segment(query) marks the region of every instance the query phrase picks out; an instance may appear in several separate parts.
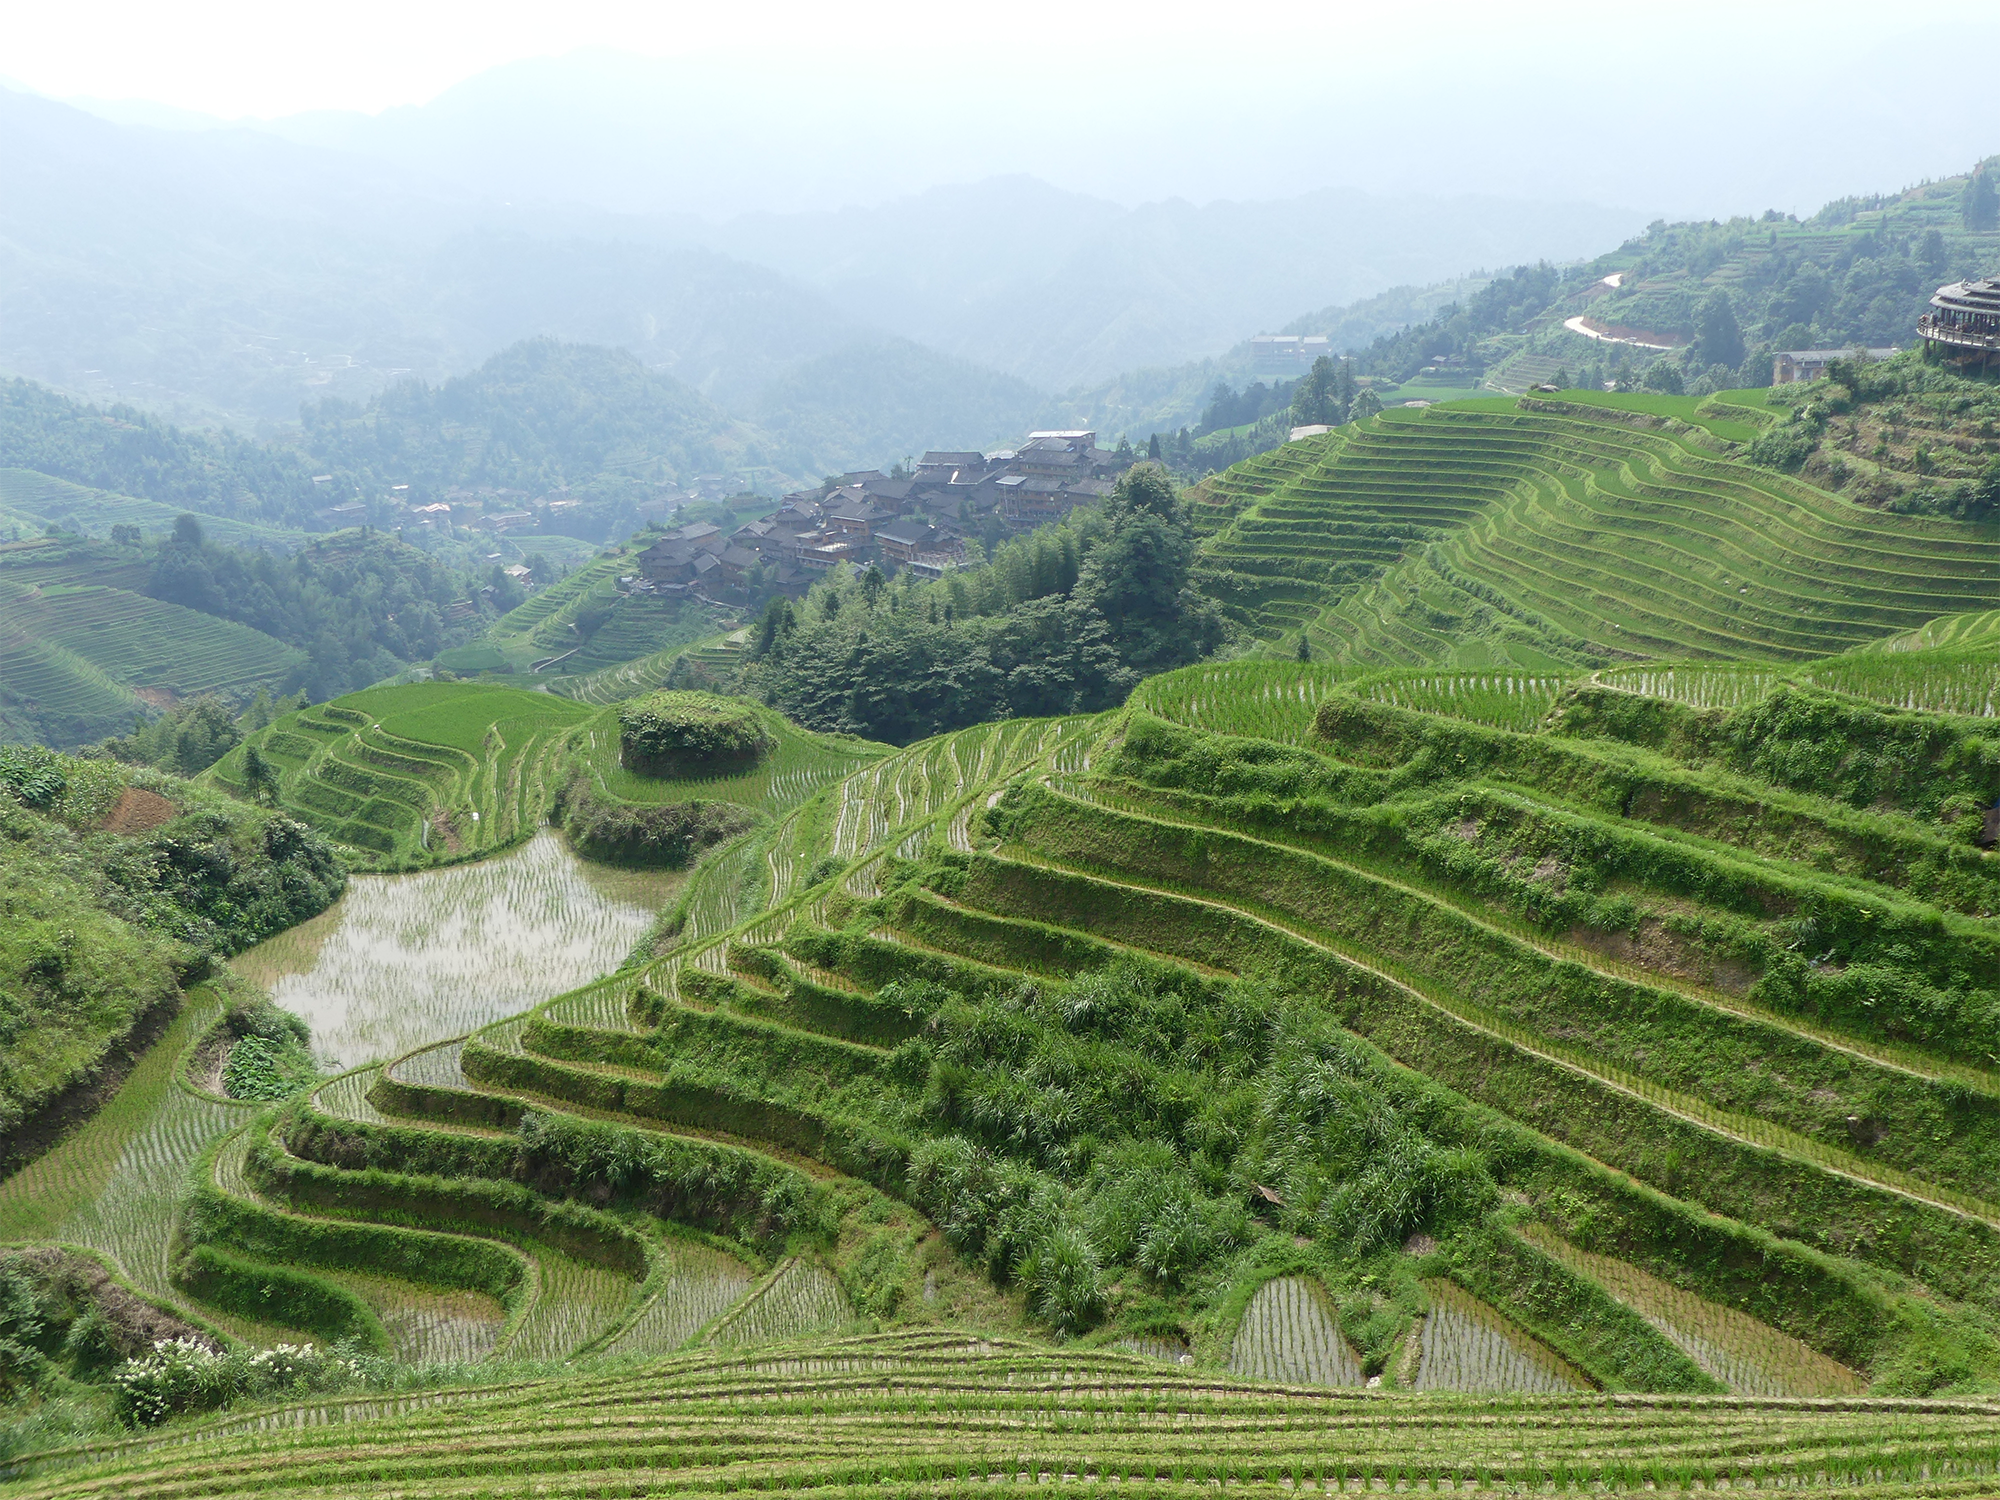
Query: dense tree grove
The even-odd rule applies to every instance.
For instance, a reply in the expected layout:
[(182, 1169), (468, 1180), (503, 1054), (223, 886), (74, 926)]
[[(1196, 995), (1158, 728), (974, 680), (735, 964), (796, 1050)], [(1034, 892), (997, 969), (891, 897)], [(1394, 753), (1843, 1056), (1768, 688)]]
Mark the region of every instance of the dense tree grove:
[(267, 446), (225, 431), (212, 434), (179, 429), (129, 406), (97, 407), (75, 401), (23, 379), (0, 382), (0, 450), (9, 466), (33, 470), (84, 485), (258, 524), (297, 525), (315, 508), (328, 504), (325, 486), (314, 486), (310, 460), (293, 451)]
[(629, 351), (537, 338), (499, 351), (476, 370), (433, 386), (418, 380), (402, 381), (364, 404), (332, 399), (302, 408), (298, 443), (322, 472), (351, 476), (364, 496), (378, 496), (398, 484), (409, 501), (442, 499), (452, 487), (495, 486), (534, 496), (558, 490), (583, 503), (581, 531), (553, 515), (549, 528), (594, 538), (638, 527), (638, 505), (656, 494), (659, 484), (687, 479), (697, 472), (771, 461), (769, 455), (742, 447), (747, 432), (690, 386), (647, 368)]
[(1298, 425), (1339, 425), (1347, 422), (1358, 388), (1350, 362), (1321, 356), (1295, 386), (1290, 411), (1292, 422)]
[(519, 594), (502, 592), (503, 578), (487, 593), (474, 580), (387, 536), (352, 532), (312, 543), (288, 558), (209, 543), (194, 516), (182, 516), (155, 555), (147, 591), (154, 597), (248, 625), (308, 652), (310, 660), (296, 685), (317, 701), (368, 685), (473, 637)]
[(898, 743), (996, 718), (1089, 712), (1115, 705), (1143, 675), (1192, 662), (1223, 641), (1221, 616), (1188, 584), (1195, 543), (1184, 507), (1164, 469), (1146, 463), (1129, 472), (1106, 505), (1001, 546), (987, 565), (950, 574), (936, 583), (841, 568), (799, 605), (780, 598), (766, 610), (745, 677), (747, 687), (804, 725)]
[(1285, 410), (1294, 400), (1294, 391), (1299, 382), (1275, 382), (1269, 386), (1257, 380), (1238, 392), (1226, 382), (1218, 382), (1195, 432), (1195, 436), (1256, 423), (1273, 413)]
[(1461, 303), (1444, 308), (1434, 319), (1379, 338), (1355, 356), (1356, 373), (1383, 376), (1400, 382), (1441, 359), (1470, 357), (1478, 340), (1498, 332), (1510, 331), (1542, 311), (1557, 296), (1565, 278), (1553, 266), (1543, 263), (1515, 268), (1511, 273), (1498, 277)]

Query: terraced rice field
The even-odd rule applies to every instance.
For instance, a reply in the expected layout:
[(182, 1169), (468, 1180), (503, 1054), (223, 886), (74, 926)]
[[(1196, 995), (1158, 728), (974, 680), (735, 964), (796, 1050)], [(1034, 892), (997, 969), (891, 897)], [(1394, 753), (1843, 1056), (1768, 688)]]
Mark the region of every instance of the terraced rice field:
[[(503, 849), (532, 835), (550, 807), (571, 737), (589, 712), (578, 704), (547, 694), (482, 684), (423, 683), (373, 689), (288, 715), (249, 739), (278, 773), (280, 801), (288, 810), (351, 848), (374, 869), (424, 867)], [(226, 788), (242, 793), (244, 749), (238, 748), (204, 775)]]
[(584, 704), (603, 706), (641, 695), (663, 686), (676, 661), (685, 656), (693, 660), (735, 660), (743, 651), (746, 632), (738, 630), (723, 634), (707, 635), (685, 645), (672, 645), (628, 661), (569, 676), (558, 675), (565, 663), (556, 663), (550, 670), (550, 690)]
[(1559, 666), (1609, 658), (1758, 658), (1779, 662), (1826, 656), (1920, 626), (1937, 615), (1993, 610), (2000, 601), (2000, 544), (1970, 525), (1868, 512), (1799, 481), (1716, 455), (1693, 435), (1660, 429), (1639, 400), (1596, 403), (1474, 401), (1392, 414), (1290, 448), (1286, 460), (1239, 467), (1205, 484), (1203, 500), (1220, 527), (1202, 549), (1215, 588), (1243, 623), (1272, 641), (1306, 635), (1319, 655), (1359, 665)]
[(323, 914), (237, 956), (230, 966), (312, 1025), (316, 1048), (326, 1066), (352, 1067), (393, 1057), (429, 1041), (454, 1036), (516, 1012), (617, 968), (647, 930), (676, 885), (674, 878), (617, 873), (609, 895), (552, 833), (544, 832), (516, 851), (491, 860), (412, 875), (355, 877), (340, 902)]
[(1325, 665), (1243, 661), (1223, 667), (1198, 667), (1147, 680), (1136, 689), (1131, 702), (1135, 707), (1190, 726), (1218, 733), (1249, 736), (1290, 744), (1302, 744), (1311, 734), (1314, 715), (1329, 691), (1353, 671)]
[(718, 1323), (708, 1340), (721, 1347), (752, 1345), (836, 1328), (851, 1320), (852, 1313), (836, 1279), (817, 1261), (801, 1257), (786, 1260), (763, 1285)]
[[(88, 487), (34, 471), (0, 467), (0, 508), (30, 516), (42, 523), (76, 521), (92, 536), (103, 537), (114, 524), (137, 525), (148, 539), (170, 534), (183, 508), (162, 502), (142, 499)], [(199, 518), (206, 538), (229, 546), (258, 547), (281, 554), (294, 550), (309, 540), (306, 533), (258, 525), (223, 516), (204, 515)]]
[(136, 1288), (152, 1297), (173, 1298), (168, 1265), (178, 1215), (188, 1196), (195, 1162), (212, 1141), (243, 1124), (255, 1108), (196, 1092), (178, 1076), (190, 1047), (223, 1008), (219, 995), (198, 989), (158, 1044), (147, 1053), (109, 1104), (73, 1135), (0, 1185), (0, 1240), (52, 1240), (89, 1247), (109, 1256)]
[(1484, 1303), (1447, 1281), (1426, 1282), (1432, 1305), (1424, 1320), (1415, 1385), (1418, 1390), (1475, 1393), (1514, 1391), (1556, 1393), (1589, 1389), (1588, 1377)]
[(536, 1300), (508, 1342), (509, 1355), (530, 1360), (559, 1359), (604, 1337), (631, 1314), (638, 1292), (631, 1280), (612, 1271), (583, 1263), (546, 1248), (534, 1254), (538, 1283)]
[(321, 1272), (332, 1283), (358, 1295), (379, 1318), (390, 1337), (395, 1358), (416, 1364), (481, 1360), (493, 1355), (500, 1342), (506, 1320), (506, 1310), (494, 1299), (469, 1291), (437, 1292), (360, 1272)]
[(1240, 1377), (1296, 1385), (1357, 1386), (1363, 1383), (1361, 1368), (1339, 1327), (1338, 1320), (1322, 1286), (1309, 1278), (1292, 1276), (1270, 1280), (1250, 1299), (1229, 1351), (1229, 1370)]
[(1612, 1257), (1592, 1254), (1567, 1243), (1544, 1226), (1529, 1226), (1521, 1232), (1538, 1249), (1586, 1275), (1660, 1329), (1705, 1372), (1731, 1390), (1750, 1395), (1801, 1397), (1839, 1397), (1857, 1395), (1866, 1385), (1856, 1373), (1803, 1343), (1735, 1310), (1697, 1296)]
[(669, 1353), (680, 1349), (749, 1293), (754, 1279), (745, 1264), (708, 1247), (671, 1240), (662, 1247), (669, 1269), (637, 1318), (605, 1346), (608, 1353), (640, 1355)]
[(1414, 1396), (1275, 1389), (1174, 1369), (1118, 1352), (1053, 1351), (959, 1334), (902, 1334), (678, 1357), (644, 1369), (431, 1394), (324, 1399), (197, 1421), (167, 1437), (84, 1445), (43, 1457), (0, 1492), (33, 1500), (336, 1493), (359, 1496), (715, 1494), (803, 1490), (831, 1496), (958, 1496), (1020, 1486), (1144, 1488), (1148, 1494), (1537, 1493), (1818, 1493), (1952, 1496), (1991, 1493), (2000, 1420), (1991, 1402), (1744, 1403), (1715, 1398)]
[(1553, 707), (1561, 691), (1574, 678), (1558, 675), (1484, 672), (1466, 673), (1406, 672), (1369, 676), (1346, 686), (1345, 690), (1367, 700), (1524, 732), (1533, 730)]
[(256, 630), (100, 581), (73, 582), (23, 563), (0, 567), (0, 678), (10, 696), (28, 707), (59, 743), (68, 744), (127, 730), (144, 707), (136, 689), (183, 698), (211, 691), (227, 693), (279, 686), (305, 659), (303, 654)]
[[(822, 1486), (843, 1492), (957, 1494), (1006, 1476), (1147, 1481), (1153, 1488), (1703, 1493), (1719, 1488), (1985, 1494), (2000, 1459), (2000, 1409), (1980, 1400), (1884, 1401), (1854, 1394), (1866, 1371), (1890, 1368), (1912, 1277), (1924, 1281), (1921, 1315), (1958, 1335), (1984, 1325), (1969, 1307), (2000, 1262), (2000, 1204), (1989, 1199), (1994, 1080), (1947, 1049), (1783, 1010), (1641, 947), (1595, 946), (1509, 907), (1430, 852), (1438, 829), (1366, 790), (1396, 747), (1429, 736), (1416, 796), (1446, 798), (1452, 850), (1519, 827), (1557, 829), (1577, 847), (1671, 845), (1697, 890), (1726, 870), (1750, 923), (1801, 862), (1758, 843), (1764, 821), (1718, 822), (1725, 837), (1677, 840), (1647, 802), (1586, 806), (1591, 743), (1561, 740), (1545, 717), (1566, 672), (1411, 670), (1359, 679), (1334, 664), (1253, 661), (1197, 668), (1144, 685), (1134, 702), (1169, 722), (1127, 737), (1121, 716), (987, 725), (874, 758), (803, 794), (766, 782), (783, 816), (706, 860), (687, 888), (682, 932), (667, 956), (395, 1064), (390, 1082), (455, 1089), (470, 1098), (407, 1100), (360, 1072), (321, 1091), (312, 1107), (328, 1118), (389, 1125), (424, 1151), (500, 1149), (523, 1100), (560, 1122), (636, 1131), (676, 1157), (675, 1182), (756, 1180), (763, 1205), (811, 1191), (894, 1218), (901, 1143), (855, 1134), (812, 1089), (857, 1108), (896, 1054), (858, 1028), (887, 978), (976, 971), (1006, 995), (1124, 955), (1222, 980), (1240, 972), (1308, 998), (1381, 1064), (1380, 1087), (1477, 1139), (1492, 1180), (1472, 1269), (1396, 1235), (1378, 1263), (1429, 1300), (1417, 1324), (1362, 1282), (1328, 1292), (1344, 1272), (1303, 1217), (1259, 1241), (1288, 1274), (1232, 1289), (1235, 1328), (1191, 1319), (1177, 1341), (1159, 1317), (1092, 1335), (1135, 1350), (1032, 1349), (962, 1332), (826, 1339), (854, 1319), (840, 1280), (795, 1240), (742, 1259), (647, 1230), (645, 1277), (534, 1250), (540, 1288), (503, 1355), (646, 1354), (699, 1337), (715, 1351), (649, 1370), (478, 1395), (321, 1426), (272, 1448), (307, 1483), (454, 1493), (525, 1481), (544, 1493)], [(170, 1472), (191, 1493), (229, 1493), (236, 1431), (219, 1424), (190, 1448), (73, 1454), (105, 1492), (142, 1494)], [(1374, 761), (1324, 766), (1349, 801), (1235, 794), (1228, 775), (1331, 751)], [(1768, 667), (1727, 670), (1606, 668), (1606, 683), (1685, 701), (1751, 693)], [(1452, 735), (1534, 745), (1513, 766), (1563, 765), (1566, 790), (1446, 772)], [(1230, 764), (1205, 740), (1192, 778), (1168, 757), (1174, 724), (1275, 741)], [(1314, 737), (1314, 710), (1339, 696), (1386, 720), (1336, 747)], [(1832, 841), (1846, 812), (1773, 792), (1757, 803)], [(1919, 902), (1881, 873), (1845, 875), (1839, 890), (1891, 912)], [(1863, 1109), (1935, 1122), (1925, 1144), (1853, 1128)], [(897, 1316), (922, 1317), (939, 1283), (963, 1274), (941, 1252)], [(398, 1454), (378, 1478), (350, 1444), (367, 1425)], [(1419, 1392), (1369, 1391), (1340, 1309), (1372, 1367)], [(587, 1389), (588, 1436), (558, 1443), (569, 1399)], [(1881, 828), (1928, 850), (1937, 831), (1883, 812)], [(463, 1333), (405, 1325), (410, 1347), (474, 1335)], [(1519, 880), (1551, 878), (1530, 859), (1496, 859)], [(948, 872), (897, 866), (954, 850)], [(978, 819), (1013, 784), (1003, 824)], [(1968, 946), (1986, 941), (1970, 916), (1952, 930)]]

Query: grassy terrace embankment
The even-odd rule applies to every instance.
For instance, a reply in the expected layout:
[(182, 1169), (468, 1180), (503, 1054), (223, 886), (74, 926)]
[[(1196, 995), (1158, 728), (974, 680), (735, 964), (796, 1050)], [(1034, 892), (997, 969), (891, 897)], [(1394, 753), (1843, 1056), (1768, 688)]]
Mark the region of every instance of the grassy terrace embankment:
[(1781, 662), (1831, 655), (1953, 611), (1989, 610), (2000, 600), (2000, 535), (1992, 527), (1866, 510), (1801, 481), (1731, 457), (1747, 431), (1727, 404), (1640, 397), (1587, 400), (1565, 398), (1475, 399), (1417, 411), (1396, 410), (1238, 466), (1201, 486), (1197, 509), (1215, 529), (1204, 545), (1209, 585), (1262, 638), (1307, 636), (1317, 653), (1362, 668), (1428, 663), (1546, 668), (1661, 657), (1761, 658)]

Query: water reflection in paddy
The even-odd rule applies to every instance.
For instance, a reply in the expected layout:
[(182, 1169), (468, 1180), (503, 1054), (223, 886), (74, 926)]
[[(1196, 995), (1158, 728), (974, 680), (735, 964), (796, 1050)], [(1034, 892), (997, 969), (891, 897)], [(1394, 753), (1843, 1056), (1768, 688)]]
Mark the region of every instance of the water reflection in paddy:
[(355, 876), (342, 900), (324, 914), (237, 956), (230, 966), (310, 1023), (321, 1063), (346, 1067), (386, 1059), (424, 1042), (442, 1039), (514, 1013), (618, 967), (685, 876), (610, 870), (579, 861), (556, 835), (545, 830), (521, 849), (499, 858), (415, 875)]

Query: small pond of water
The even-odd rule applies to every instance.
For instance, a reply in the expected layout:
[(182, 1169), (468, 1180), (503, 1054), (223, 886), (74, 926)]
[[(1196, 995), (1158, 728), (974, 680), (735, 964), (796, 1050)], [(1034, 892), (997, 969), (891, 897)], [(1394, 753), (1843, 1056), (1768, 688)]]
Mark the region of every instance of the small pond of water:
[(686, 878), (683, 874), (612, 870), (578, 860), (558, 836), (546, 829), (523, 847), (499, 858), (414, 875), (354, 876), (344, 897), (328, 911), (237, 956), (229, 966), (311, 1024), (316, 1053), (324, 1067), (354, 1067), (515, 1014), (617, 968)]

